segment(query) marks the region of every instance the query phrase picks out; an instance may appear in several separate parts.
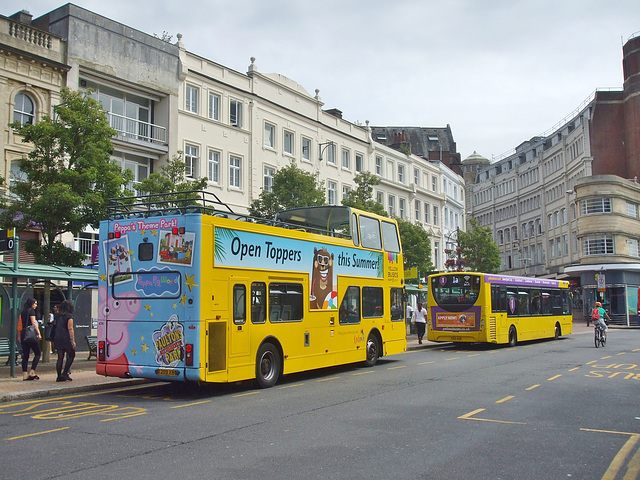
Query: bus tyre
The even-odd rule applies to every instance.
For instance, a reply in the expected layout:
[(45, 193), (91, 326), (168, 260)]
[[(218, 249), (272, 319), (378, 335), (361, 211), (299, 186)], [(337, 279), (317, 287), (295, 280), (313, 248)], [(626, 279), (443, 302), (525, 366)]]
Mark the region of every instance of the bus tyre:
[(268, 388), (274, 386), (279, 378), (282, 371), (282, 363), (280, 355), (277, 348), (270, 343), (264, 343), (258, 351), (256, 359), (256, 382), (260, 388)]
[(371, 367), (376, 365), (379, 357), (380, 349), (379, 342), (376, 336), (372, 332), (367, 339), (366, 350), (366, 365)]
[(515, 347), (517, 343), (517, 332), (515, 327), (511, 325), (509, 332), (509, 346), (511, 347)]

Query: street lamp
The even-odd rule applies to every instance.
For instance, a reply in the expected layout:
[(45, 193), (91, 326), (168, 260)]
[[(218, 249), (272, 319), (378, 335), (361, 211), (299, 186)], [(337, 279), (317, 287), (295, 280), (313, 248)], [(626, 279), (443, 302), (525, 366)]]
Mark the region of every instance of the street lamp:
[(319, 152), (319, 156), (318, 160), (321, 161), (323, 160), (323, 153), (329, 146), (333, 146), (336, 144), (332, 141), (328, 141), (328, 142), (318, 144)]

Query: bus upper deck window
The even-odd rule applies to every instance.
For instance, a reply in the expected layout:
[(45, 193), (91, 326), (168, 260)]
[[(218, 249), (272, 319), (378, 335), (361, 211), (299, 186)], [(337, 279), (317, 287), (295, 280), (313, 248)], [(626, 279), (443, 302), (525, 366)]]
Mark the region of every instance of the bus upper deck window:
[(400, 244), (398, 239), (399, 237), (397, 229), (397, 226), (393, 223), (385, 221), (382, 221), (382, 232), (383, 236), (384, 250), (391, 252), (400, 252)]
[(357, 216), (356, 214), (352, 214), (352, 221), (351, 232), (354, 246), (359, 246), (359, 237), (357, 225)]
[(153, 251), (154, 251), (152, 243), (143, 242), (139, 244), (138, 251), (138, 261), (149, 261), (153, 260), (154, 256)]
[(359, 219), (360, 227), (359, 231), (360, 233), (360, 239), (362, 247), (380, 250), (382, 247), (379, 221), (373, 218), (361, 215)]

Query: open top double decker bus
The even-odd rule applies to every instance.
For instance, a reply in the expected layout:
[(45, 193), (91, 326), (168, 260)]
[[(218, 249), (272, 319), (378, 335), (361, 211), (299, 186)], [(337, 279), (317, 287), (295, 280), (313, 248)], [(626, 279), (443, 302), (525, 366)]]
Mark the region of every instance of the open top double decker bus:
[(571, 295), (568, 282), (549, 279), (500, 275), (469, 272), (437, 273), (428, 277), (427, 306), (428, 313), (427, 326), (427, 340), (438, 342), (474, 343), (481, 342), (516, 345), (518, 341), (553, 338), (572, 333)]
[(406, 351), (403, 264), (399, 234), (396, 221), (347, 207), (335, 206), (300, 208), (282, 212), (272, 221), (235, 214), (213, 194), (205, 192), (185, 192), (178, 195), (153, 195), (120, 199), (110, 204), (109, 218), (100, 224), (98, 347), (97, 373), (110, 376), (221, 383), (255, 379), (260, 387), (273, 386), (282, 374), (363, 361), (372, 367), (380, 356)]

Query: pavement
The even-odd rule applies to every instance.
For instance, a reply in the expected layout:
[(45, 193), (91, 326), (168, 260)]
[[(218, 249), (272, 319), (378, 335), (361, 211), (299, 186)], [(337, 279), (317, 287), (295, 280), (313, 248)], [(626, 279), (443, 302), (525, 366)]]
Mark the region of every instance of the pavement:
[[(10, 378), (10, 366), (5, 364), (4, 356), (0, 364), (0, 403), (32, 398), (65, 395), (75, 393), (117, 388), (153, 382), (146, 379), (126, 379), (100, 376), (95, 372), (96, 362), (95, 357), (88, 361), (88, 352), (78, 351), (71, 370), (72, 382), (56, 382), (57, 375), (55, 370), (57, 355), (51, 355), (49, 362), (40, 362), (36, 372), (41, 379), (32, 381), (23, 381), (21, 366), (16, 364), (14, 378)], [(424, 340), (420, 345), (415, 334), (407, 334), (407, 351), (444, 347), (447, 343), (437, 343)], [(573, 334), (592, 334), (594, 327), (587, 327), (584, 321), (574, 321), (573, 328)], [(614, 329), (640, 328), (640, 327), (610, 327)]]

